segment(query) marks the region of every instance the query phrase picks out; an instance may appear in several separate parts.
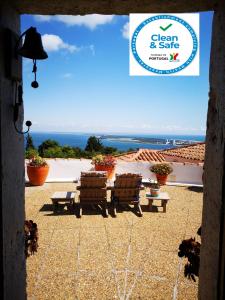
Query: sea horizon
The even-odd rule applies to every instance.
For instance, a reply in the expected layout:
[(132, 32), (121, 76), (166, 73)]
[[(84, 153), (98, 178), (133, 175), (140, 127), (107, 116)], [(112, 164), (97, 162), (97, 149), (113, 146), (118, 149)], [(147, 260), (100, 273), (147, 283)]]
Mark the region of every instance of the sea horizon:
[(173, 148), (179, 145), (174, 144), (166, 144), (166, 142), (171, 143), (176, 143), (173, 141), (186, 141), (186, 143), (199, 142), (204, 142), (205, 138), (205, 135), (196, 135), (174, 134), (145, 134), (115, 133), (107, 133), (109, 134), (98, 132), (100, 133), (76, 132), (48, 132), (34, 131), (30, 133), (33, 140), (35, 147), (37, 147), (44, 141), (48, 139), (56, 140), (61, 146), (65, 146), (78, 147), (84, 149), (86, 145), (87, 141), (90, 136), (96, 136), (100, 138), (104, 146), (113, 147), (117, 148), (120, 151), (126, 151), (130, 149), (137, 149), (142, 148), (158, 150)]
[(161, 133), (163, 132), (155, 133), (151, 133), (127, 132), (119, 132), (121, 131), (109, 132), (99, 131), (95, 132), (89, 131), (50, 131), (52, 130), (46, 131), (37, 130), (33, 130), (28, 133), (30, 134), (37, 133), (48, 134), (46, 133), (59, 134), (78, 134), (97, 135), (133, 135), (143, 136), (147, 135), (152, 136), (152, 135), (171, 136), (200, 136), (204, 137), (207, 135), (205, 134), (194, 134), (176, 133)]

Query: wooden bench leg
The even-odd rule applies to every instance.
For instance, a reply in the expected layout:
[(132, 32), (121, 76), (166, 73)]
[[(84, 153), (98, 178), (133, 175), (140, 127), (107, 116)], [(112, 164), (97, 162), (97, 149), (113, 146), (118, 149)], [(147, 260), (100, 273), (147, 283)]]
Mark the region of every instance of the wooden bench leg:
[(116, 217), (117, 216), (116, 205), (115, 201), (112, 202), (113, 210), (113, 216)]
[(73, 203), (71, 199), (67, 204), (66, 202), (67, 208), (67, 210), (72, 211), (73, 207)]
[(53, 200), (52, 199), (53, 211), (55, 214), (58, 210), (58, 202)]
[(104, 203), (105, 217), (108, 218), (109, 214), (108, 213), (107, 202)]
[(148, 202), (149, 200), (149, 211), (152, 211), (153, 209), (152, 205), (153, 203), (153, 199), (149, 199)]
[(135, 212), (137, 212), (139, 216), (143, 216), (142, 210), (140, 204), (141, 203), (136, 203), (135, 202), (134, 207)]
[(140, 216), (143, 216), (143, 213), (139, 202), (137, 205), (137, 206)]
[(81, 218), (82, 214), (82, 208), (81, 203), (79, 203), (78, 212), (78, 217)]
[(74, 199), (73, 201), (73, 209), (75, 216), (76, 214), (76, 204)]
[(75, 201), (74, 198), (71, 202), (71, 211), (73, 211), (74, 213), (75, 209)]
[(112, 196), (111, 198), (111, 203), (113, 211), (113, 216), (116, 217), (117, 215), (116, 206), (116, 202), (114, 198)]
[(162, 200), (162, 202), (163, 212), (166, 213), (166, 210), (167, 200)]

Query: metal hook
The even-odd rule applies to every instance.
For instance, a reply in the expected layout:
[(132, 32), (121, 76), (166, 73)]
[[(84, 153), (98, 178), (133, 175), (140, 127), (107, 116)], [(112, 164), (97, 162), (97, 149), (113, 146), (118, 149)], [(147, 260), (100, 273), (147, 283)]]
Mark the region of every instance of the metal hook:
[(32, 127), (32, 122), (28, 120), (29, 121), (25, 121), (27, 122), (25, 123), (28, 128), (26, 131), (21, 131), (17, 128), (16, 123), (17, 122), (14, 122), (14, 126), (16, 131), (21, 134), (25, 134), (29, 132), (31, 125)]

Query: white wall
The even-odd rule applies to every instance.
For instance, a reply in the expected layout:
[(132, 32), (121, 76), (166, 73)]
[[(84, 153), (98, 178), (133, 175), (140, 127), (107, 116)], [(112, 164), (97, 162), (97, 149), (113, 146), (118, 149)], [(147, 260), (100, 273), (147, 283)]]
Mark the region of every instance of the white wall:
[[(48, 174), (47, 182), (64, 181), (74, 181), (79, 179), (81, 171), (87, 171), (92, 170), (93, 166), (91, 163), (91, 160), (85, 159), (48, 159), (47, 161), (50, 166), (49, 176)], [(202, 184), (202, 165), (193, 164), (187, 163), (188, 164), (178, 163), (170, 163), (174, 171), (170, 176), (169, 174), (168, 182), (175, 182), (191, 184)], [(143, 178), (147, 178), (156, 179), (155, 174), (150, 172), (150, 167), (154, 163), (144, 162), (130, 162), (118, 161), (116, 167), (116, 173), (120, 174), (125, 173), (137, 173), (142, 174)], [(27, 180), (27, 174), (26, 177)]]
[[(202, 165), (186, 163), (187, 164), (181, 163), (170, 163), (173, 169), (173, 172), (169, 175), (168, 180), (168, 182), (175, 182), (191, 184), (202, 184), (202, 177), (203, 167)], [(116, 170), (117, 173), (124, 173), (128, 172), (135, 173), (139, 173), (144, 177), (142, 178), (147, 178), (156, 179), (155, 174), (151, 172), (149, 170), (153, 163), (143, 162), (124, 162), (120, 161), (122, 162), (118, 162)]]
[(203, 168), (203, 164), (199, 165), (197, 164), (185, 163), (187, 164), (179, 163), (171, 163), (171, 165), (173, 168), (173, 173), (169, 176), (168, 180), (171, 182), (189, 183), (202, 184), (202, 178)]
[[(50, 167), (48, 176), (46, 180), (46, 182), (69, 181), (75, 181), (79, 179), (80, 177), (80, 173), (83, 171), (90, 171), (93, 167), (92, 163), (91, 165), (91, 160), (87, 159), (46, 159), (46, 160)], [(26, 173), (26, 179), (28, 182), (27, 171)]]

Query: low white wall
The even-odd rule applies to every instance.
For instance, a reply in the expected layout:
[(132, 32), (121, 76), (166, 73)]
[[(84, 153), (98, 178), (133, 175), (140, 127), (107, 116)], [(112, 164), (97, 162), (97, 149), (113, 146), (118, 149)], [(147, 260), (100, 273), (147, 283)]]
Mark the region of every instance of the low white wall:
[[(140, 174), (144, 177), (142, 178), (150, 178), (150, 177), (155, 179), (155, 177), (149, 170), (151, 164), (147, 162), (130, 162), (118, 161), (116, 168), (116, 173), (120, 174), (125, 173), (135, 173)], [(150, 175), (152, 174), (152, 176)]]
[[(170, 163), (173, 169), (173, 172), (169, 175), (168, 180), (168, 182), (176, 182), (190, 184), (197, 184), (201, 185), (202, 183), (202, 177), (203, 167), (202, 165), (187, 163), (186, 164), (182, 163)], [(144, 178), (150, 178), (155, 180), (156, 178), (155, 174), (153, 173), (149, 170), (153, 163), (145, 162), (122, 162), (122, 161), (117, 163), (117, 165), (116, 172), (120, 174), (123, 173), (129, 172), (134, 173), (140, 173), (143, 177)]]
[[(46, 182), (69, 181), (77, 181), (80, 177), (80, 173), (83, 171), (90, 171), (93, 167), (92, 163), (91, 165), (91, 160), (87, 159), (46, 159), (46, 160), (50, 167), (48, 176), (46, 180)], [(27, 176), (27, 172), (25, 172), (25, 175), (26, 181), (29, 181)]]
[(193, 183), (202, 185), (203, 163), (202, 165), (187, 163), (186, 164), (180, 163), (171, 163), (171, 165), (173, 168), (173, 173), (169, 176), (168, 180), (171, 182), (190, 183), (190, 184)]
[[(88, 171), (92, 170), (93, 166), (91, 163), (91, 160), (85, 159), (48, 159), (47, 161), (50, 167), (50, 170), (46, 182), (69, 181), (75, 181), (79, 179), (81, 171)], [(173, 173), (168, 176), (168, 182), (174, 182), (190, 184), (202, 184), (202, 165), (193, 164), (187, 163), (188, 164), (178, 163), (170, 163), (173, 169)], [(116, 173), (120, 174), (125, 173), (137, 173), (142, 174), (143, 178), (147, 178), (156, 179), (155, 174), (149, 171), (150, 167), (154, 163), (144, 162), (130, 162), (118, 161), (116, 167)], [(28, 179), (26, 173), (26, 181)]]

